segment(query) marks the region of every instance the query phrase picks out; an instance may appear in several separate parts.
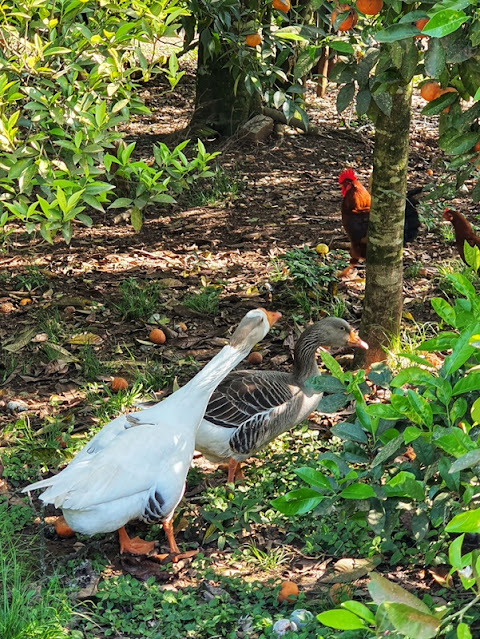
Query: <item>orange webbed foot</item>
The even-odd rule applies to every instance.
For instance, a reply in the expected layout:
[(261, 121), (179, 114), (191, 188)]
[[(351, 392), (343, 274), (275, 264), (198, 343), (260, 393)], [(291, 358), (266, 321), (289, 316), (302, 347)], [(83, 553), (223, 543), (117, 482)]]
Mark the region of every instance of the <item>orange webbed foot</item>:
[(57, 535), (64, 538), (68, 538), (74, 536), (75, 531), (69, 527), (64, 517), (63, 516), (59, 516), (52, 522), (55, 529)]
[(155, 547), (155, 542), (145, 541), (138, 537), (130, 538), (123, 526), (118, 532), (119, 533), (120, 551), (122, 553), (129, 553), (135, 555), (147, 555), (153, 551)]

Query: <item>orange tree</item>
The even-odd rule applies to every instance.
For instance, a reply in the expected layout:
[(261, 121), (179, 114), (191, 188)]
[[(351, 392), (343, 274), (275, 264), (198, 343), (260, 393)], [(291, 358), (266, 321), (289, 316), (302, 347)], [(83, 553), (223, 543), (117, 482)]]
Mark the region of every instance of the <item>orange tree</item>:
[[(355, 50), (355, 56), (342, 57), (333, 70), (333, 79), (342, 85), (337, 97), (337, 108), (340, 113), (354, 101), (357, 113), (371, 118), (376, 126), (372, 195), (366, 270), (366, 291), (362, 318), (361, 333), (371, 346), (363, 364), (384, 359), (384, 349), (399, 332), (402, 306), (402, 251), (412, 87), (413, 78), (421, 74), (430, 85), (423, 88), (423, 94), (430, 100), (423, 110), (425, 115), (440, 115), (439, 145), (449, 158), (449, 169), (457, 187), (477, 172), (480, 105), (480, 72), (478, 46), (480, 42), (479, 3), (462, 0), (446, 0), (439, 2), (408, 3), (397, 0), (358, 0), (355, 4), (336, 6), (335, 28), (339, 28), (350, 15), (359, 16), (357, 28), (347, 32), (344, 38)], [(477, 182), (471, 193), (476, 200), (480, 200), (480, 188)]]
[[(308, 122), (304, 107), (304, 88), (301, 79), (319, 60), (325, 40), (331, 40), (331, 46), (345, 52), (353, 52), (352, 45), (335, 36), (326, 37), (325, 27), (329, 25), (329, 7), (327, 2), (300, 2), (292, 3), (288, 0), (220, 0), (214, 3), (207, 0), (188, 0), (190, 15), (184, 18), (185, 50), (198, 47), (195, 111), (192, 124), (207, 125), (221, 134), (231, 135), (253, 114), (260, 113), (262, 103), (280, 109), (288, 120), (296, 116), (307, 126)], [(314, 24), (305, 24), (313, 15), (310, 6), (318, 8), (319, 4), (325, 5), (320, 11), (315, 11)]]

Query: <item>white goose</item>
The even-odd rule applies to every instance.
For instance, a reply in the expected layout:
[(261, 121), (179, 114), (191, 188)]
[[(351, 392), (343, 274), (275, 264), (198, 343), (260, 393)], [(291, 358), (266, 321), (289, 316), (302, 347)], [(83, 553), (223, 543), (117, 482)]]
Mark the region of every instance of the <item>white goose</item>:
[(27, 486), (23, 492), (41, 488), (48, 488), (39, 498), (62, 509), (65, 520), (74, 531), (89, 535), (119, 530), (120, 551), (141, 554), (153, 551), (154, 543), (128, 537), (124, 527), (129, 520), (140, 519), (148, 523), (162, 522), (171, 552), (180, 553), (173, 534), (172, 518), (174, 511), (184, 493), (186, 476), (193, 456), (196, 431), (200, 423), (211, 395), (217, 385), (249, 352), (252, 347), (266, 335), (272, 325), (281, 317), (280, 313), (256, 309), (248, 312), (242, 320), (226, 346), (189, 382), (163, 401), (148, 409), (118, 417), (104, 427), (78, 454), (63, 471), (54, 476)]
[(316, 408), (323, 394), (312, 391), (305, 384), (307, 379), (318, 374), (316, 352), (319, 346), (368, 348), (346, 321), (336, 317), (327, 317), (309, 326), (301, 335), (295, 347), (293, 372), (240, 370), (231, 372), (218, 386), (213, 393), (196, 436), (195, 448), (211, 461), (219, 463), (228, 461), (228, 482), (234, 481), (236, 475), (241, 476), (239, 472), (240, 462), (253, 455), (275, 438), (301, 422)]

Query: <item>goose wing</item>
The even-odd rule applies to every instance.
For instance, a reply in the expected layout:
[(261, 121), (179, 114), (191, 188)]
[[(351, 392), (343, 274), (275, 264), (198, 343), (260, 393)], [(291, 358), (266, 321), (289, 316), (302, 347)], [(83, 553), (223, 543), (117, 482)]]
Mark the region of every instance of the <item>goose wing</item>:
[(149, 493), (158, 486), (161, 494), (163, 490), (169, 494), (163, 497), (165, 501), (175, 500), (176, 494), (180, 498), (193, 451), (193, 438), (172, 435), (171, 429), (160, 429), (158, 424), (140, 424), (137, 428), (124, 430), (108, 446), (75, 464), (71, 464), (55, 477), (27, 488), (43, 487), (48, 484), (48, 488), (41, 496), (42, 500), (62, 508), (79, 510), (137, 495), (141, 501), (147, 498)]
[(232, 429), (230, 444), (233, 451), (243, 455), (259, 449), (293, 424), (288, 423), (288, 415), (295, 410), (297, 403), (301, 404), (301, 392), (298, 386), (292, 383), (289, 374), (265, 372), (264, 374), (239, 371), (228, 376), (214, 392), (203, 419), (217, 426)]

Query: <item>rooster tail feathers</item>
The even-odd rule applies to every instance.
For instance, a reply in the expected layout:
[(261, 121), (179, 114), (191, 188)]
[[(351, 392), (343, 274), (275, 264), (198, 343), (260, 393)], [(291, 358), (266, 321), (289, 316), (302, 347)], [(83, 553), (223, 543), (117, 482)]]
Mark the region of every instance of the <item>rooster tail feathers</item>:
[(338, 181), (340, 185), (346, 180), (356, 181), (356, 176), (353, 170), (351, 169), (347, 169), (342, 172), (339, 176)]
[(416, 197), (423, 193), (423, 187), (416, 187), (418, 188), (414, 188), (407, 191), (406, 198), (408, 200), (410, 200), (413, 205), (417, 205), (419, 203), (419, 199), (421, 198)]

